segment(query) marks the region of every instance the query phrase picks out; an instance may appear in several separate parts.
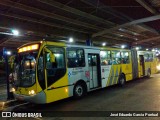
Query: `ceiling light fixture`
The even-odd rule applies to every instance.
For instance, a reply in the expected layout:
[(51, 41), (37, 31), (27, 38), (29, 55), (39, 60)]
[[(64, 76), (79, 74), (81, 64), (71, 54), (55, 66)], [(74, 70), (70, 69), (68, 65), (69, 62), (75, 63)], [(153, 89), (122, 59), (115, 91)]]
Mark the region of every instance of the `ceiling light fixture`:
[(72, 38), (73, 37), (69, 38), (69, 42), (73, 42), (75, 40)]
[(137, 50), (139, 50), (139, 47), (134, 48)]
[(125, 47), (125, 45), (121, 45), (121, 48), (124, 49)]
[(102, 42), (102, 46), (106, 46), (106, 45), (105, 41), (103, 44)]
[(19, 31), (15, 29), (11, 30), (11, 31), (14, 36), (18, 36), (19, 35)]

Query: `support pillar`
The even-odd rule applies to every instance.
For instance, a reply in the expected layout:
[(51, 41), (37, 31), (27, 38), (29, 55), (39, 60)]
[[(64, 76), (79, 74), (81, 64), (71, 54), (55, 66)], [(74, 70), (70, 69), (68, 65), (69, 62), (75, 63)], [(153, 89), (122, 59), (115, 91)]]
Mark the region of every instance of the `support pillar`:
[(92, 46), (92, 42), (91, 37), (89, 34), (88, 37), (86, 41), (86, 45), (88, 46)]
[(9, 74), (8, 61), (7, 51), (6, 48), (3, 48), (3, 56), (5, 60), (5, 67), (6, 77), (7, 91), (7, 100), (11, 99), (11, 95), (9, 83)]

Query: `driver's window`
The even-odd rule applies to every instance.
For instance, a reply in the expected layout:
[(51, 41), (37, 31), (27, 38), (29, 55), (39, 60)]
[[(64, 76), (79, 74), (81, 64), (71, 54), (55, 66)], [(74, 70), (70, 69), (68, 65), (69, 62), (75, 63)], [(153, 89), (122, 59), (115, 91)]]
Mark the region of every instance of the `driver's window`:
[(39, 83), (43, 90), (44, 88), (45, 90), (45, 84), (44, 71), (44, 58), (42, 52), (40, 56), (39, 55), (38, 64), (38, 79)]
[(44, 65), (43, 62), (44, 64), (43, 59), (43, 55), (40, 55), (38, 61), (38, 70), (43, 70), (44, 66)]

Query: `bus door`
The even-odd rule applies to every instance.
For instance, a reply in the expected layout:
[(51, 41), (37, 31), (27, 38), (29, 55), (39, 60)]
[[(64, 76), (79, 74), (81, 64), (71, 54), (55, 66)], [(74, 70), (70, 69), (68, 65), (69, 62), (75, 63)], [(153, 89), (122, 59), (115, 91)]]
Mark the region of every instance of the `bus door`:
[(140, 65), (140, 75), (143, 76), (145, 75), (145, 68), (144, 59), (144, 55), (139, 55)]
[(90, 76), (90, 89), (100, 87), (100, 70), (101, 72), (100, 67), (100, 58), (99, 54), (93, 54), (89, 53), (88, 56), (88, 61)]

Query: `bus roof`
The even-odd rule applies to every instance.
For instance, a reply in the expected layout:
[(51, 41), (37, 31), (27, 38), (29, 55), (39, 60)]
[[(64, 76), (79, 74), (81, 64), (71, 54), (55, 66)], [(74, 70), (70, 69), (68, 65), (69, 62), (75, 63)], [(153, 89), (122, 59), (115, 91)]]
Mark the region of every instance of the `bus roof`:
[[(18, 48), (18, 49), (23, 47), (26, 46), (34, 44), (39, 44), (54, 45), (68, 47), (76, 47), (88, 49), (92, 49), (107, 50), (114, 50), (127, 51), (131, 51), (131, 49), (124, 49), (120, 48), (108, 47), (107, 46), (103, 47), (91, 46), (83, 45), (79, 45), (67, 44), (63, 42), (59, 42), (49, 41), (38, 41), (34, 42), (30, 42), (23, 45)], [(153, 51), (138, 50), (138, 51), (151, 52)]]

